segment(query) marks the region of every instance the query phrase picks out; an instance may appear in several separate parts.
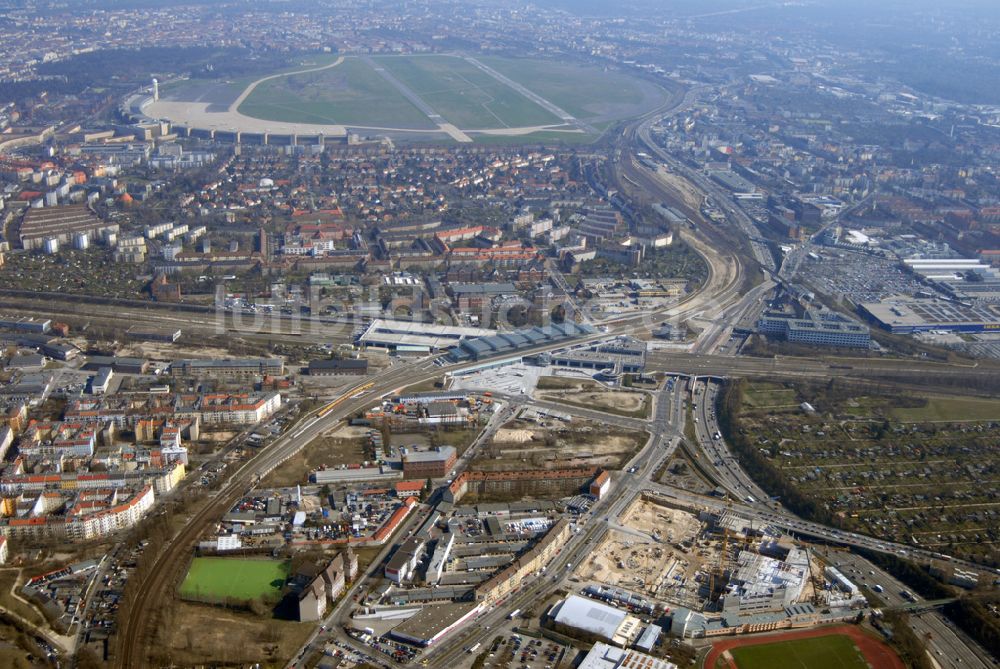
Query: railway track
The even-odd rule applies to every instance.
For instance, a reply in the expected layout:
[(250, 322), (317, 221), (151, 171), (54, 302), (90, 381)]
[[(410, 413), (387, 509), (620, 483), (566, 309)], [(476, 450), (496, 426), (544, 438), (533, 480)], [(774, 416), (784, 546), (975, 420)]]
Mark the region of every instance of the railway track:
[[(174, 575), (187, 558), (190, 549), (207, 527), (218, 519), (256, 483), (257, 477), (265, 475), (297, 452), (308, 440), (303, 433), (308, 427), (319, 433), (327, 427), (320, 419), (324, 416), (337, 420), (355, 410), (362, 399), (359, 395), (375, 385), (369, 383), (354, 387), (342, 394), (338, 399), (311, 413), (290, 429), (283, 438), (242, 465), (227, 481), (221, 490), (193, 516), (155, 559), (147, 577), (136, 585), (139, 591), (136, 601), (138, 605), (127, 620), (120, 621), (118, 652), (114, 660), (114, 666), (129, 669), (148, 666), (148, 658), (145, 652), (145, 636), (159, 603), (166, 601)], [(401, 373), (397, 372), (387, 376), (385, 384), (390, 386)], [(336, 408), (342, 409), (336, 417), (329, 414)]]
[(228, 333), (235, 333), (247, 338), (258, 337), (271, 339), (289, 337), (322, 341), (352, 341), (356, 324), (353, 320), (315, 317), (297, 317), (278, 313), (268, 314), (255, 314), (227, 311), (196, 305), (145, 303), (131, 300), (109, 301), (101, 297), (78, 296), (72, 300), (53, 298), (33, 298), (0, 290), (0, 309), (17, 311), (59, 320), (75, 321), (79, 323), (98, 323), (126, 329), (141, 323), (157, 327), (175, 327), (187, 333), (216, 336)]
[(156, 558), (147, 578), (138, 584), (145, 596), (136, 597), (134, 609), (119, 636), (120, 642), (113, 666), (125, 668), (147, 666), (147, 658), (143, 652), (146, 646), (142, 644), (144, 635), (163, 595), (180, 565), (187, 557), (186, 547), (194, 543), (208, 525), (227, 511), (242, 494), (240, 490), (231, 490), (225, 494), (221, 493), (207, 503), (181, 530), (171, 543), (185, 546), (185, 552), (164, 551)]
[[(378, 380), (353, 387), (340, 397), (314, 412), (291, 428), (284, 437), (243, 465), (226, 483), (214, 499), (203, 507), (166, 546), (154, 562), (147, 578), (138, 584), (139, 592), (135, 599), (141, 603), (127, 620), (120, 620), (118, 651), (113, 665), (122, 669), (137, 669), (150, 665), (144, 643), (155, 612), (168, 598), (170, 585), (178, 569), (186, 560), (190, 547), (207, 527), (218, 518), (255, 483), (254, 477), (258, 474), (264, 475), (296, 452), (317, 434), (371, 402), (371, 397), (441, 376), (444, 372), (474, 366), (478, 363), (438, 367), (431, 358), (394, 368)], [(632, 323), (642, 326), (649, 316), (645, 314), (623, 320), (608, 333), (600, 333), (589, 338), (594, 340), (609, 336), (615, 332), (633, 332)], [(690, 310), (701, 308), (700, 304), (691, 304), (695, 295), (684, 301)], [(739, 279), (739, 275), (727, 278), (729, 286)]]
[(304, 322), (300, 332), (282, 330), (272, 331), (265, 327), (254, 329), (234, 327), (235, 323), (228, 316), (224, 321), (180, 315), (171, 316), (166, 313), (148, 312), (137, 310), (103, 314), (83, 310), (79, 304), (74, 305), (77, 311), (66, 311), (56, 307), (22, 303), (0, 297), (0, 310), (13, 311), (26, 315), (62, 320), (77, 328), (87, 325), (124, 330), (141, 323), (152, 327), (181, 329), (185, 335), (212, 336), (238, 336), (245, 340), (265, 343), (282, 342), (299, 344), (339, 342), (347, 343), (353, 340), (353, 329), (346, 326), (339, 331), (332, 327), (323, 332), (309, 332), (308, 323)]
[[(255, 483), (254, 475), (265, 474), (299, 450), (311, 437), (371, 402), (371, 397), (438, 377), (447, 372), (475, 366), (481, 362), (437, 367), (432, 360), (424, 360), (411, 365), (393, 368), (379, 379), (353, 388), (315, 412), (292, 428), (284, 437), (243, 465), (229, 480), (215, 498), (199, 511), (167, 545), (156, 559), (145, 580), (138, 584), (139, 593), (135, 600), (141, 603), (127, 620), (120, 620), (118, 651), (113, 665), (122, 669), (136, 669), (150, 665), (144, 643), (155, 612), (169, 597), (169, 588), (180, 566), (186, 561), (190, 547), (208, 526), (218, 518)], [(620, 318), (605, 324), (608, 330), (577, 341), (597, 340), (616, 334), (631, 334), (654, 327), (657, 321), (667, 318), (681, 318), (710, 310), (720, 309), (737, 297), (744, 277), (744, 268), (738, 256), (723, 256), (714, 251), (709, 241), (691, 235), (692, 248), (708, 262), (709, 272), (706, 281), (697, 292), (664, 309)], [(544, 350), (566, 345), (571, 341), (537, 348)]]

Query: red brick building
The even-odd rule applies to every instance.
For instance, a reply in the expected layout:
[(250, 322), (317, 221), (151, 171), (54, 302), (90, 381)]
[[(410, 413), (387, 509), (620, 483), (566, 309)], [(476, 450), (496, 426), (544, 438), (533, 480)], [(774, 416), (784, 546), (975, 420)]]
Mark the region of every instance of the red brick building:
[(444, 446), (428, 451), (407, 452), (403, 457), (404, 478), (442, 478), (448, 475), (457, 460), (457, 453), (454, 447)]

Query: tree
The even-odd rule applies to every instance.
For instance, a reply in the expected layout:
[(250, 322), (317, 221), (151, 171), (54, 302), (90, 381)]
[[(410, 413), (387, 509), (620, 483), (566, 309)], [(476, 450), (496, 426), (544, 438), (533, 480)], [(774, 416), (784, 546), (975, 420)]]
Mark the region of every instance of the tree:
[(560, 303), (553, 308), (550, 314), (551, 322), (558, 324), (564, 323), (566, 319), (567, 311), (564, 304)]

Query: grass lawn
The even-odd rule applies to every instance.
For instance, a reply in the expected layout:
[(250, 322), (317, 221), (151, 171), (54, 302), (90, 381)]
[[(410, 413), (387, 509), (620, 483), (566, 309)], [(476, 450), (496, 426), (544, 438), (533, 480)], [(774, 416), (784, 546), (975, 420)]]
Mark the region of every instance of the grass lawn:
[(1000, 420), (1000, 400), (962, 397), (956, 398), (930, 397), (927, 406), (918, 408), (891, 408), (891, 415), (896, 419), (903, 422), (947, 421), (981, 421)]
[(161, 97), (164, 99), (186, 101), (202, 101), (220, 105), (225, 104), (231, 104), (257, 78), (251, 77), (232, 81), (225, 81), (198, 79), (187, 79), (160, 84)]
[(273, 79), (260, 84), (239, 107), (239, 112), (251, 117), (286, 122), (423, 129), (431, 129), (435, 127), (428, 118), (387, 81), (362, 60), (357, 58), (346, 58), (342, 64), (330, 69)]
[(771, 384), (755, 383), (747, 386), (744, 396), (744, 401), (747, 406), (757, 408), (791, 405), (797, 406), (795, 389), (785, 388), (779, 384)]
[[(284, 122), (429, 130), (436, 125), (365, 60), (348, 56), (341, 65), (326, 70), (295, 75), (305, 64), (298, 65), (282, 77), (261, 83), (239, 107), (241, 113), (255, 118)], [(562, 119), (460, 56), (430, 55), (426, 56), (376, 56), (372, 60), (414, 92), (447, 121), (464, 130), (561, 125)], [(591, 120), (600, 131), (614, 120), (635, 116), (663, 103), (669, 95), (662, 87), (626, 73), (593, 66), (534, 59), (482, 58), (482, 62), (581, 119)], [(210, 90), (200, 81), (183, 82), (170, 87), (170, 95), (184, 99), (191, 97), (220, 104), (234, 99), (250, 80), (213, 83), (217, 90)], [(543, 131), (519, 137), (480, 135), (473, 138), (483, 144), (519, 144), (537, 142), (570, 145), (592, 143), (597, 136), (593, 134)], [(319, 58), (309, 66), (325, 64), (327, 59)]]
[(262, 559), (240, 559), (217, 557), (199, 557), (194, 559), (187, 575), (181, 585), (180, 591), (182, 596), (214, 598), (222, 599), (228, 597), (245, 600), (278, 595), (288, 575), (289, 564), (285, 561)]
[(731, 652), (739, 669), (868, 669), (868, 665), (861, 653), (850, 639), (844, 636), (833, 635), (821, 637), (795, 640), (734, 648)]
[(376, 60), (448, 121), (463, 129), (516, 127), (557, 124), (562, 121), (515, 90), (459, 57), (447, 56), (417, 56), (413, 57), (383, 57)]
[(191, 101), (201, 101), (221, 105), (230, 105), (251, 84), (263, 77), (278, 74), (288, 74), (293, 72), (325, 66), (334, 62), (339, 56), (335, 54), (312, 54), (303, 58), (300, 62), (280, 70), (267, 70), (235, 80), (217, 80), (193, 78), (160, 83), (161, 96), (172, 100)]
[(523, 135), (491, 135), (473, 132), (470, 135), (477, 144), (506, 146), (535, 145), (552, 146), (561, 145), (565, 146), (574, 145), (581, 145), (593, 143), (599, 136), (595, 134), (575, 132), (543, 131), (538, 131)]
[(698, 442), (694, 419), (694, 415), (692, 409), (688, 408), (686, 411), (686, 415), (684, 427), (684, 434), (689, 443), (696, 446)]
[(625, 73), (592, 66), (583, 66), (547, 60), (529, 60), (513, 58), (485, 57), (480, 59), (483, 63), (541, 96), (581, 120), (599, 117), (623, 118), (649, 109), (666, 100), (666, 92)]

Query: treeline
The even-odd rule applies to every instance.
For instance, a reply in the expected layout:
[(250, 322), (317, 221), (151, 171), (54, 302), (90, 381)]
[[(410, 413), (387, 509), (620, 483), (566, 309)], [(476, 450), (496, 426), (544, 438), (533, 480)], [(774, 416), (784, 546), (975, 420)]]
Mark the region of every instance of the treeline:
[(968, 598), (962, 598), (945, 606), (942, 611), (971, 637), (981, 645), (994, 657), (1000, 657), (1000, 622), (987, 606), (980, 601)]
[(728, 381), (718, 401), (717, 414), (721, 432), (747, 474), (769, 495), (779, 497), (783, 505), (797, 515), (805, 519), (829, 525), (839, 526), (838, 519), (827, 509), (801, 493), (746, 436), (740, 426), (739, 420), (746, 383), (744, 379)]
[(962, 394), (971, 394), (967, 391), (976, 391), (993, 394), (1000, 392), (1000, 374), (987, 375), (983, 374), (964, 376), (945, 374), (929, 374), (925, 372), (896, 372), (881, 374), (877, 372), (871, 372), (868, 377), (873, 380), (881, 380), (910, 386), (931, 387), (945, 389), (958, 389), (966, 392)]
[(872, 351), (855, 348), (823, 346), (812, 346), (784, 340), (775, 337), (771, 338), (761, 334), (755, 334), (750, 336), (746, 345), (741, 349), (742, 353), (756, 357), (767, 358), (772, 358), (779, 355), (801, 357), (838, 356), (861, 358), (876, 358), (881, 356), (877, 353)]
[(77, 81), (86, 86), (106, 83), (110, 76), (119, 81), (130, 80), (142, 80), (154, 73), (169, 73), (190, 72), (193, 77), (224, 78), (235, 78), (257, 74), (264, 70), (281, 68), (290, 64), (293, 56), (284, 52), (255, 51), (240, 47), (145, 47), (137, 49), (108, 49), (82, 54), (63, 60), (43, 64), (38, 67), (39, 74), (45, 76), (58, 76)]
[(47, 79), (45, 80), (17, 81), (0, 81), (0, 102), (7, 103), (20, 101), (38, 97), (43, 93), (62, 96), (80, 94), (84, 89), (76, 82), (59, 79)]
[(896, 611), (887, 611), (883, 618), (883, 622), (892, 628), (891, 644), (905, 665), (912, 669), (933, 669), (934, 665), (927, 654), (926, 640), (918, 636), (910, 626), (908, 614)]

